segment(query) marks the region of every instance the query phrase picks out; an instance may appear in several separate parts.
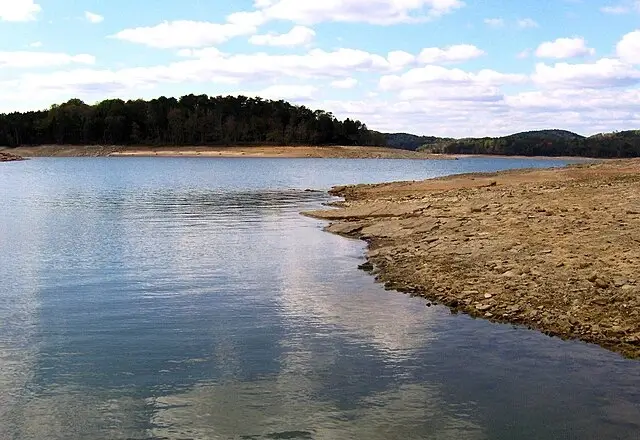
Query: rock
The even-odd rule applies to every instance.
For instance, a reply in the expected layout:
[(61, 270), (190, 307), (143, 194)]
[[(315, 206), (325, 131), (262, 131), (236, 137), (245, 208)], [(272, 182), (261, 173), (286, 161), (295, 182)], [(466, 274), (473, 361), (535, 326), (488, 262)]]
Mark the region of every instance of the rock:
[(485, 299), (490, 299), (494, 296), (492, 294), (488, 293), (487, 292), (484, 296)]
[(627, 285), (628, 281), (626, 278), (620, 277), (616, 277), (615, 279), (614, 277), (613, 283), (615, 287), (622, 287), (625, 285)]
[(486, 311), (490, 309), (491, 309), (492, 306), (488, 304), (478, 304), (474, 307), (479, 311)]
[(597, 278), (594, 283), (595, 283), (596, 287), (603, 289), (605, 289), (609, 287), (609, 282), (606, 280), (601, 278)]
[(19, 156), (9, 153), (4, 152), (0, 152), (0, 162), (20, 161), (25, 159), (23, 157)]
[(588, 281), (594, 283), (598, 278), (598, 274), (597, 272), (593, 272), (587, 279)]

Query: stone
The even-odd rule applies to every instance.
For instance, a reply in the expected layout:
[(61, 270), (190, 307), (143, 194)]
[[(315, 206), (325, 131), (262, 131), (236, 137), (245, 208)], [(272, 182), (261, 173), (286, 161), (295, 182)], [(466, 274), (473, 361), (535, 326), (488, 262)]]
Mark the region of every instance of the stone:
[(615, 287), (622, 287), (625, 285), (627, 285), (628, 281), (626, 278), (620, 277), (616, 277), (615, 279), (614, 277), (613, 283)]
[(597, 287), (603, 289), (605, 289), (609, 287), (609, 282), (606, 280), (601, 278), (597, 278), (595, 281), (596, 288)]
[(486, 311), (490, 309), (491, 309), (492, 306), (488, 304), (478, 304), (474, 307), (479, 311)]
[(488, 293), (487, 292), (484, 296), (485, 299), (490, 299), (494, 296), (492, 294)]

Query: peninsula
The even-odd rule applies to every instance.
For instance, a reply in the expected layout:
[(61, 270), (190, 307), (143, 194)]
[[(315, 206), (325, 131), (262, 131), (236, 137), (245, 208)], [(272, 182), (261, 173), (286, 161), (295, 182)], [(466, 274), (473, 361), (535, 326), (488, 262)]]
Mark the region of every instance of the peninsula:
[(631, 159), (542, 170), (518, 170), (487, 174), (470, 174), (423, 181), (337, 187), (330, 192), (345, 199), (336, 208), (305, 213), (313, 217), (331, 221), (327, 231), (366, 240), (369, 244), (368, 262), (360, 267), (373, 272), (387, 288), (425, 297), (428, 301), (445, 304), (455, 311), (495, 321), (524, 325), (552, 335), (595, 343), (629, 357), (640, 357), (640, 200), (637, 195), (640, 182), (640, 159)]

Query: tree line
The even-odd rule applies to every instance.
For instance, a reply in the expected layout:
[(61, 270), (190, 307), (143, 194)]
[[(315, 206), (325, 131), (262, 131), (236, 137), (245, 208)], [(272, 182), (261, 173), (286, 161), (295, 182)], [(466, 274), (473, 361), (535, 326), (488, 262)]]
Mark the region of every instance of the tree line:
[(384, 134), (369, 130), (361, 121), (349, 119), (341, 121), (328, 112), (290, 104), (282, 100), (275, 101), (241, 96), (218, 96), (196, 95), (190, 94), (177, 99), (164, 97), (150, 100), (134, 100), (108, 99), (91, 106), (78, 99), (72, 99), (65, 103), (51, 106), (48, 110), (0, 114), (0, 145), (10, 146), (55, 144), (64, 145), (228, 145), (245, 144), (268, 145), (385, 145)]
[(503, 137), (493, 138), (442, 139), (424, 144), (418, 149), (422, 151), (447, 154), (509, 155), (536, 156), (564, 156), (610, 158), (640, 157), (640, 131), (634, 130), (602, 134), (586, 137), (562, 130), (544, 130), (533, 132), (525, 132)]

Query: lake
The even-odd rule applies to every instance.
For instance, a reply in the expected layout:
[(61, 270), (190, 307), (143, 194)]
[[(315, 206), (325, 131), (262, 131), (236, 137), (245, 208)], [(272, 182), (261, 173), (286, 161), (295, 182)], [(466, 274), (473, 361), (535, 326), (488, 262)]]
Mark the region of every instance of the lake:
[(563, 161), (477, 158), (453, 161), (155, 158), (45, 158), (0, 165), (0, 439), (9, 439), (490, 439), (640, 439), (640, 364), (595, 346), (548, 337), (533, 331), (450, 314), (446, 307), (425, 307), (427, 301), (384, 290), (356, 267), (363, 262), (364, 243), (324, 233), (322, 222), (299, 215), (330, 200), (325, 191), (335, 184), (421, 179), (463, 172), (564, 165)]

